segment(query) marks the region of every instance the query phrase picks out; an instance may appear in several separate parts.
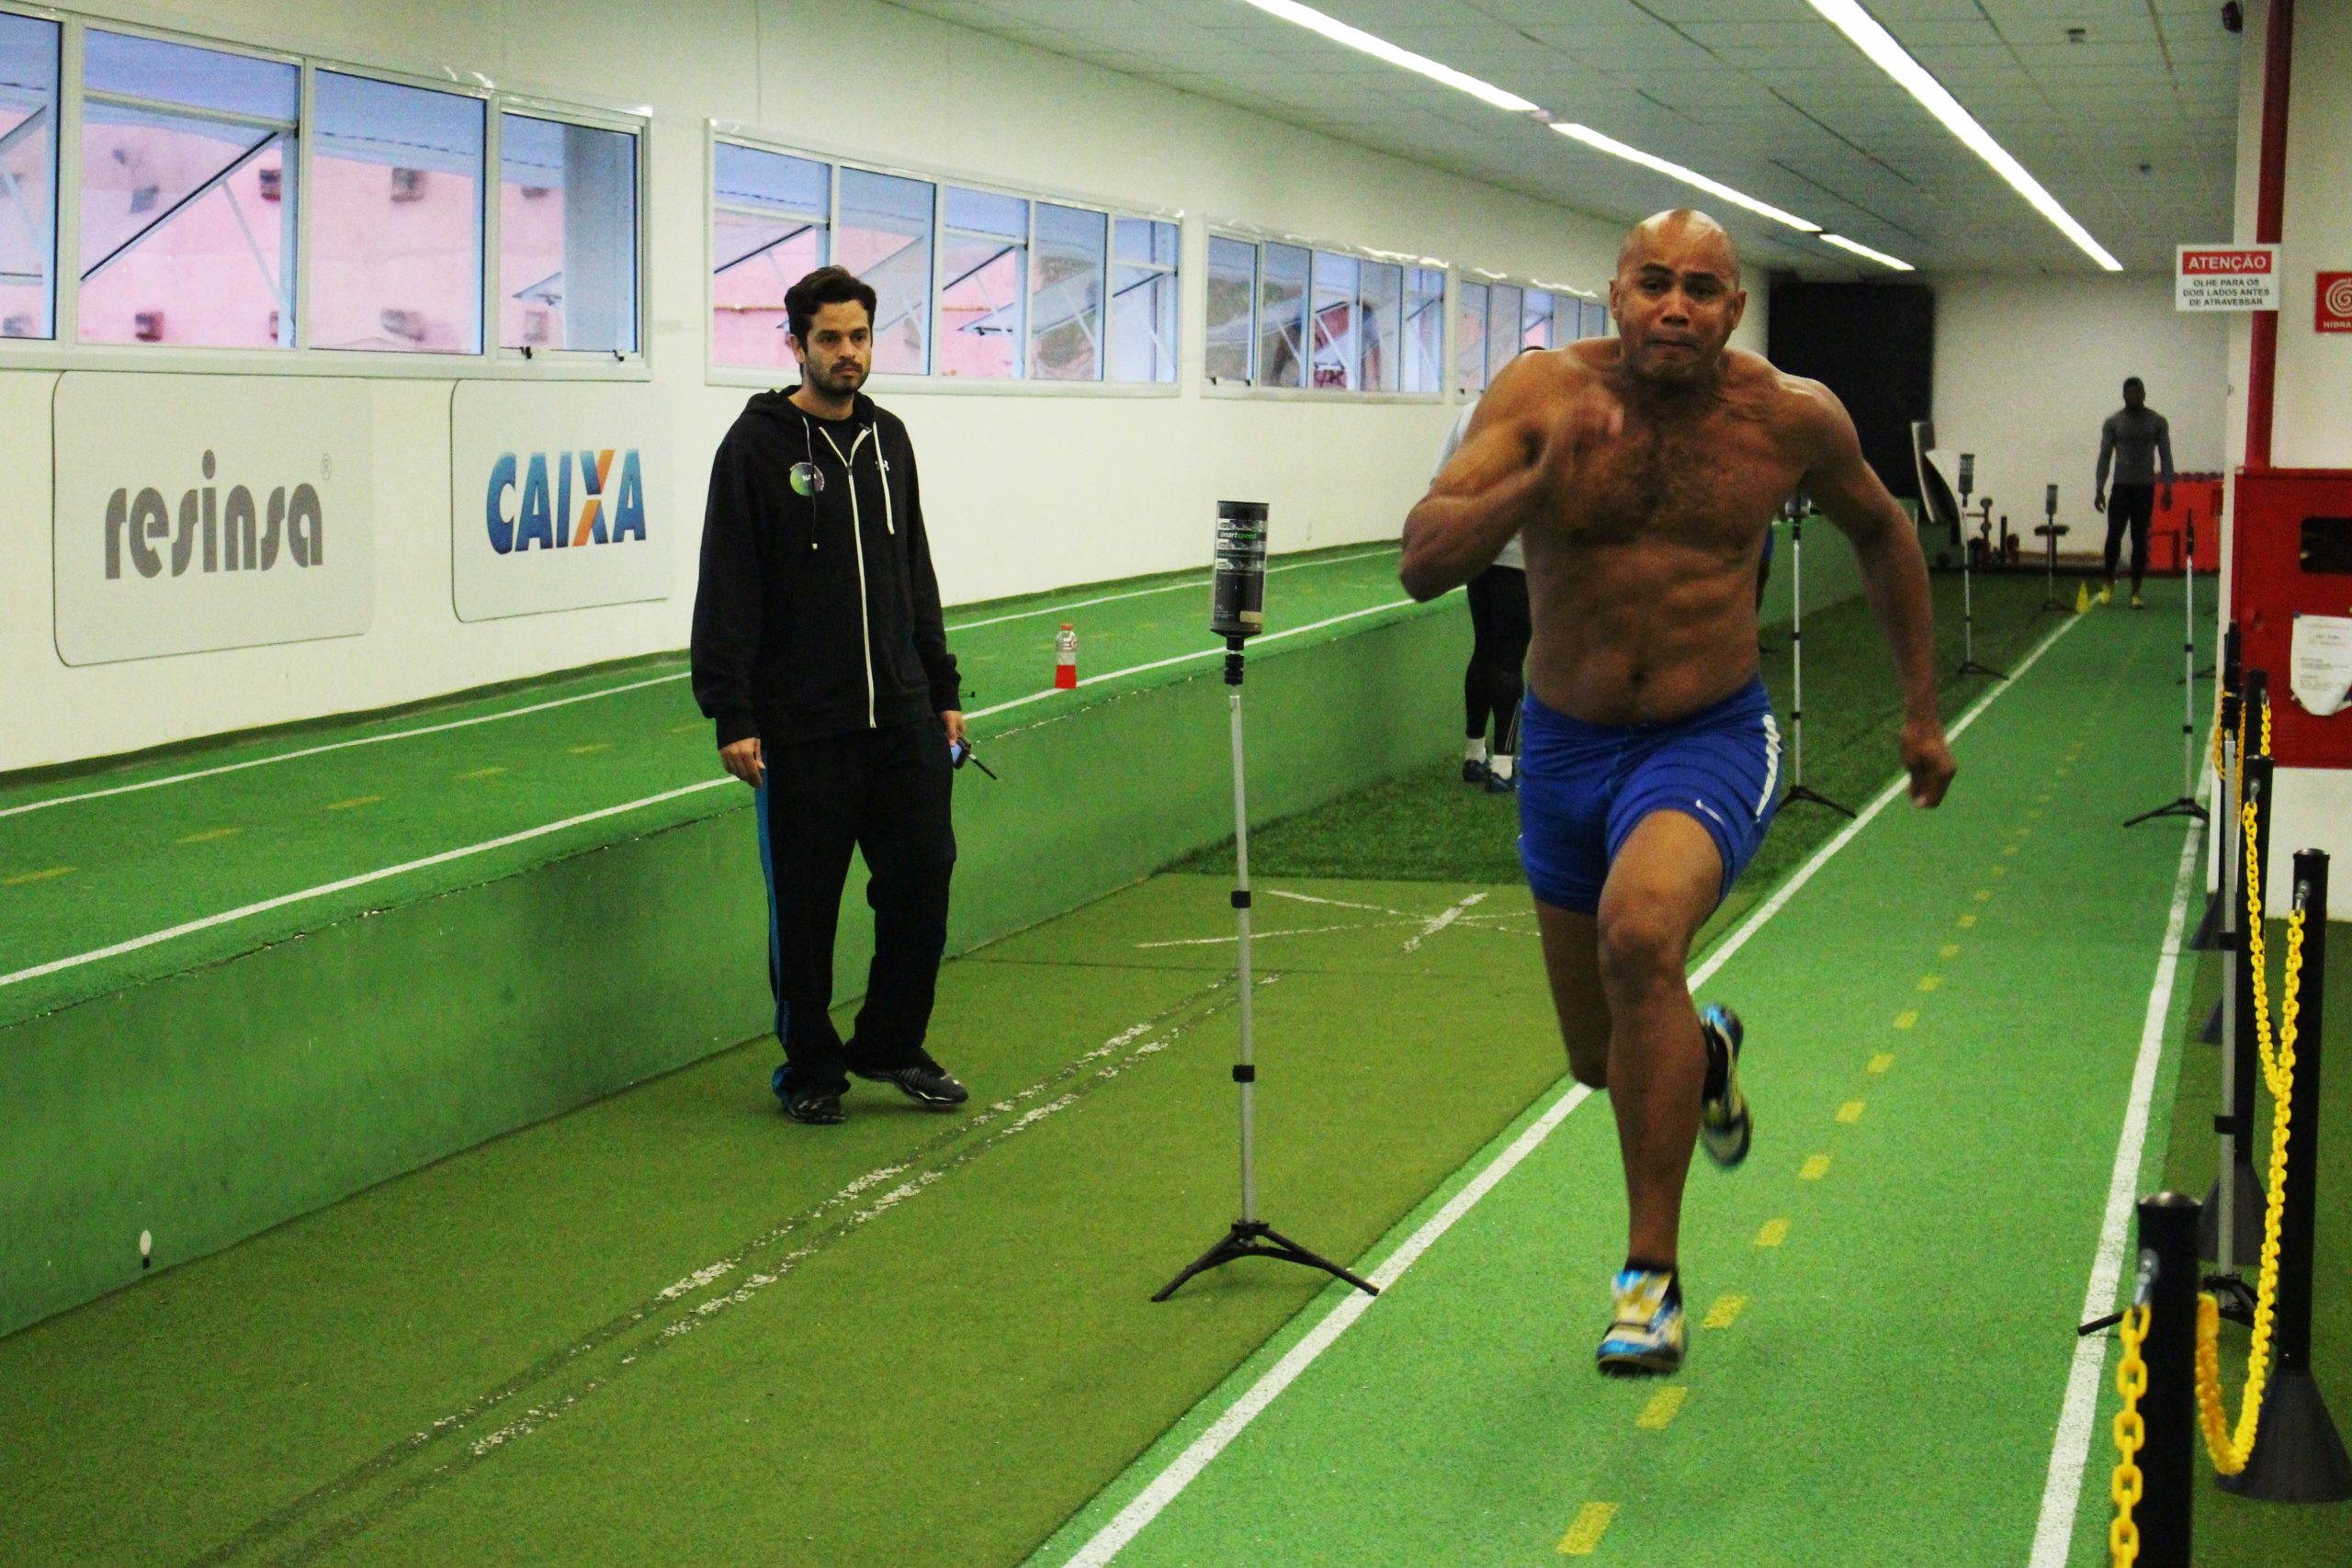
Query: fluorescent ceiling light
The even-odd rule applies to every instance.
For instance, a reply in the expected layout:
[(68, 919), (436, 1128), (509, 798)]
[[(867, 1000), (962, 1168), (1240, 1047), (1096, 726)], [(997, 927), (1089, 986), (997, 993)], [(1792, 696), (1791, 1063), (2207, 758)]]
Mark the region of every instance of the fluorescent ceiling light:
[(2040, 212), (2106, 271), (2122, 271), (2122, 265), (2098, 243), (2004, 147), (1855, 0), (1810, 0), (1810, 4), (2030, 203)]
[(1898, 272), (1910, 272), (1916, 270), (1911, 264), (1835, 233), (1824, 232), (1818, 236), (1823, 243), (1864, 257)]
[(1758, 199), (1688, 168), (1615, 140), (1581, 124), (1553, 122), (1551, 129), (1563, 135), (1687, 184), (1804, 233), (1820, 233), (1821, 226)]
[(1465, 93), (1500, 109), (1515, 113), (1533, 113), (1539, 106), (1488, 83), (1399, 47), (1292, 0), (1246, 0), (1256, 8), (1372, 56)]

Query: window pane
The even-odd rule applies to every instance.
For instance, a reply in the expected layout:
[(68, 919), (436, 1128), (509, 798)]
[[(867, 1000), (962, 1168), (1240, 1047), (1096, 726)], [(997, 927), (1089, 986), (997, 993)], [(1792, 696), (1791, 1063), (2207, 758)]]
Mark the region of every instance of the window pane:
[(56, 23), (0, 13), (0, 337), (45, 338), (54, 335), (52, 271), (55, 254), (55, 138), (59, 41)]
[(1258, 338), (1255, 361), (1257, 384), (1267, 387), (1301, 388), (1306, 384), (1308, 300), (1311, 253), (1304, 248), (1269, 243), (1260, 247), (1260, 275), (1258, 293)]
[(874, 336), (874, 370), (922, 375), (930, 369), (928, 330), (934, 187), (929, 183), (844, 167), (840, 174), (840, 207), (835, 235), (836, 261), (874, 288), (877, 295), (877, 318)]
[(1356, 389), (1360, 372), (1357, 325), (1359, 267), (1355, 258), (1329, 252), (1313, 253), (1314, 331), (1311, 386), (1320, 389)]
[(511, 115), (502, 115), (501, 345), (632, 353), (637, 347), (636, 252), (637, 248), (636, 138), (633, 134)]
[(987, 378), (1012, 378), (1023, 375), (1029, 204), (1021, 199), (948, 186), (944, 198), (947, 232), (942, 238), (938, 370), (941, 375)]
[(1583, 335), (1590, 339), (1610, 336), (1611, 321), (1606, 302), (1585, 302), (1580, 305)]
[(1250, 243), (1212, 235), (1208, 243), (1205, 308), (1206, 321), (1204, 375), (1216, 381), (1248, 381), (1252, 376), (1257, 247)]
[(1396, 391), (1398, 385), (1402, 306), (1402, 269), (1398, 265), (1366, 261), (1361, 264), (1361, 310), (1358, 325), (1362, 360), (1359, 386), (1366, 391)]
[(1523, 292), (1518, 286), (1498, 283), (1491, 286), (1487, 337), (1488, 354), (1487, 380), (1490, 382), (1517, 353), (1522, 329)]
[(310, 294), (312, 344), (328, 349), (478, 354), (481, 345), (481, 227), (485, 110), (481, 99), (322, 71), (316, 73), (312, 263)]
[(1530, 289), (1525, 292), (1522, 312), (1522, 324), (1520, 339), (1521, 348), (1547, 349), (1554, 344), (1554, 296), (1546, 290)]
[(1057, 380), (1100, 380), (1102, 376), (1102, 303), (1108, 219), (1101, 212), (1042, 203), (1036, 207), (1034, 268), (1032, 280), (1030, 374), (1037, 378)]
[(1485, 338), (1489, 290), (1487, 284), (1464, 281), (1459, 287), (1456, 311), (1456, 380), (1463, 390), (1481, 391), (1487, 384)]
[[(1177, 336), (1179, 231), (1176, 224), (1158, 220), (1125, 218), (1114, 220), (1114, 265), (1111, 271), (1111, 312), (1107, 377), (1114, 381), (1173, 383), (1178, 379)], [(1241, 322), (1242, 374), (1247, 365), (1249, 279), (1245, 269), (1238, 298), (1243, 312)]]
[(713, 285), (712, 358), (717, 365), (786, 368), (797, 364), (787, 343), (785, 294), (794, 282), (827, 263), (831, 253), (826, 218), (831, 202), (831, 164), (721, 142), (714, 148)]
[[(79, 333), (85, 342), (260, 347), (291, 345), (293, 327), (283, 284), (290, 264), (292, 225), (286, 220), (291, 181), (288, 156), (300, 70), (288, 64), (92, 29), (88, 30), (81, 178)], [(136, 96), (136, 104), (106, 95)]]
[(292, 64), (90, 28), (85, 33), (85, 84), (88, 92), (270, 119), (291, 129), (299, 114), (299, 69)]
[(1430, 394), (1442, 391), (1443, 341), (1445, 274), (1439, 269), (1408, 268), (1405, 275), (1402, 390)]

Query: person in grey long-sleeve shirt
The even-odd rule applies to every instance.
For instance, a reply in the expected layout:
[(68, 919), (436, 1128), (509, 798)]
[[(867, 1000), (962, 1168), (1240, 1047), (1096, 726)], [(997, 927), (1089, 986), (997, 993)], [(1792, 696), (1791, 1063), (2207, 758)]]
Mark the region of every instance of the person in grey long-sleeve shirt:
[[(2105, 548), (2105, 603), (2114, 589), (2121, 538), (2128, 526), (2132, 541), (2131, 607), (2144, 609), (2141, 590), (2147, 565), (2149, 531), (2160, 471), (2164, 506), (2170, 508), (2175, 474), (2166, 418), (2145, 406), (2144, 384), (2135, 376), (2122, 383), (2124, 407), (2104, 421), (2093, 503), (2107, 512), (2108, 528)], [(2114, 482), (2109, 492), (2110, 466)]]

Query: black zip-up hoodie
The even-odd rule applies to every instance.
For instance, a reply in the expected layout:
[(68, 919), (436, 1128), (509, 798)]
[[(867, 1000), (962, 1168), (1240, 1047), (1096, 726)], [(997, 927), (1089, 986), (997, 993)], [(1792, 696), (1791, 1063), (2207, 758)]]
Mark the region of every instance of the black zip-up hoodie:
[(903, 423), (858, 393), (848, 420), (826, 422), (790, 403), (795, 388), (754, 395), (716, 453), (712, 468), (692, 636), (692, 681), (698, 706), (715, 722), (720, 747), (754, 735), (772, 746), (909, 723), (961, 705), (957, 666), (946, 645), (941, 604), (922, 519), (914, 455)]

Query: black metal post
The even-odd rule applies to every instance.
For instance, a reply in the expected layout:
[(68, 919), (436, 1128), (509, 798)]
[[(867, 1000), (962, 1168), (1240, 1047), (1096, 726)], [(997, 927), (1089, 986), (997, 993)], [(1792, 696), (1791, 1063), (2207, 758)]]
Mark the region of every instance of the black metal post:
[(2185, 1195), (2165, 1190), (2142, 1199), (2138, 1206), (2138, 1234), (2143, 1254), (2154, 1253), (2155, 1267), (2149, 1332), (2143, 1348), (2149, 1386), (2139, 1405), (2145, 1427), (2145, 1443), (2137, 1459), (2143, 1479), (2143, 1495), (2134, 1513), (2141, 1541), (2138, 1562), (2145, 1568), (2191, 1568), (2197, 1422), (2195, 1397), (2196, 1300), (2199, 1281), (2195, 1241), (2199, 1204)]
[(2240, 1495), (2268, 1501), (2318, 1503), (2352, 1499), (2352, 1463), (2311, 1370), (2312, 1289), (2317, 1190), (2325, 973), (2328, 856), (2306, 850), (2294, 856), (2292, 907), (2301, 908), (2305, 919), (2296, 1054), (2284, 1187), (2275, 1323), (2277, 1361), (2266, 1389), (2255, 1447), (2245, 1471), (2221, 1484)]

